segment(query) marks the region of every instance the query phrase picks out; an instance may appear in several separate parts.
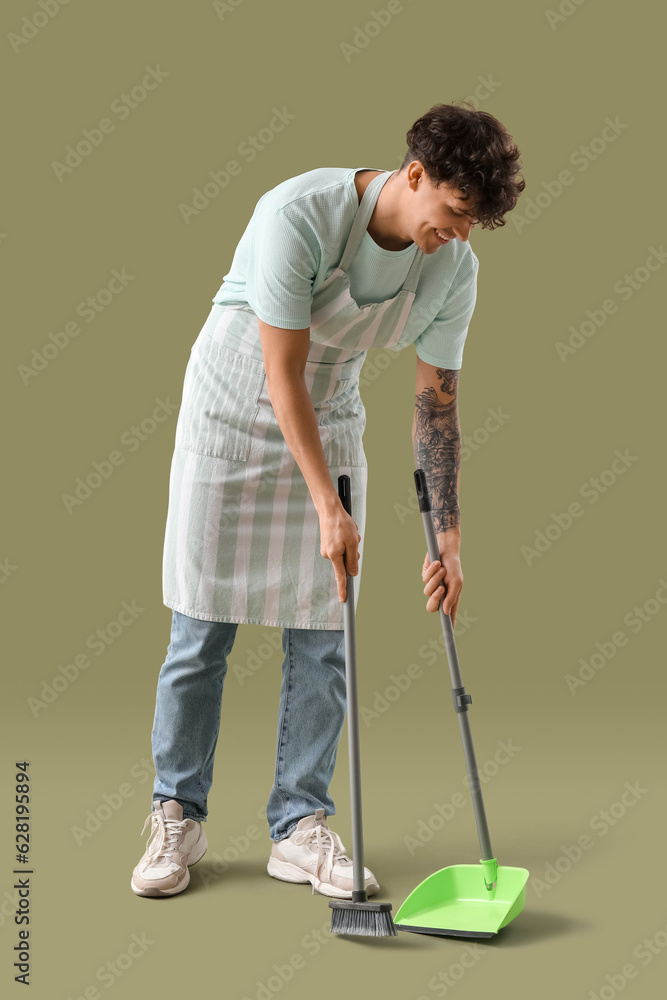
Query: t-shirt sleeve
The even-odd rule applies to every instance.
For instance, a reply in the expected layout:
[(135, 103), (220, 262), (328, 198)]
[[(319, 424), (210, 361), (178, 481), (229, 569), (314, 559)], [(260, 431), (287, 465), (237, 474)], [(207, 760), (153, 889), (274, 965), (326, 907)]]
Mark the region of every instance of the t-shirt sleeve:
[(476, 256), (472, 252), (461, 264), (441, 308), (430, 324), (414, 341), (417, 354), (425, 363), (453, 370), (461, 369), (464, 346), (470, 321), (475, 307), (477, 291), (477, 278), (479, 262)]
[(319, 264), (316, 236), (310, 229), (307, 217), (299, 215), (292, 205), (278, 206), (269, 198), (263, 196), (257, 204), (253, 216), (253, 238), (251, 242), (246, 278), (246, 296), (248, 303), (257, 316), (269, 325), (289, 329), (304, 329), (309, 327), (311, 320), (312, 286)]

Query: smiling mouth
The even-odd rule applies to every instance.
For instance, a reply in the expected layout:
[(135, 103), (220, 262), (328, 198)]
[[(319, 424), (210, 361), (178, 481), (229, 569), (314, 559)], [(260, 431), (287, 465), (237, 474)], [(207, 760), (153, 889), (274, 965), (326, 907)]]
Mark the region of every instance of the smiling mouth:
[(450, 238), (445, 237), (441, 232), (440, 230), (436, 229), (434, 230), (438, 239), (441, 244), (444, 244), (450, 241)]

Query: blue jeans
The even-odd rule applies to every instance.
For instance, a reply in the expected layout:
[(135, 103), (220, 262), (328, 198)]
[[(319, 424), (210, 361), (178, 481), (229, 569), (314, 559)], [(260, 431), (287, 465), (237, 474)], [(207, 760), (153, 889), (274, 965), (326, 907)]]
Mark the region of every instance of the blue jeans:
[[(285, 628), (281, 637), (284, 654), (278, 723), (275, 780), (268, 800), (267, 815), (271, 840), (277, 841), (291, 834), (300, 819), (323, 807), (326, 816), (335, 814), (335, 806), (328, 793), (346, 711), (344, 631)], [(207, 798), (212, 782), (215, 749), (219, 731), (223, 685), (238, 623), (201, 621), (172, 610), (171, 641), (159, 675), (152, 738), (153, 757), (156, 771), (153, 799), (179, 801), (184, 817), (204, 821), (207, 816)]]

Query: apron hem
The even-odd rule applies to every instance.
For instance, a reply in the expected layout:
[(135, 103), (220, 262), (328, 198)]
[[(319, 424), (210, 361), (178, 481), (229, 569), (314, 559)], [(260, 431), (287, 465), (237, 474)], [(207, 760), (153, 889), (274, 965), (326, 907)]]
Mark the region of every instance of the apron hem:
[(165, 606), (179, 613), (198, 620), (244, 624), (251, 624), (272, 627), (343, 631), (342, 627), (329, 623), (316, 623), (290, 622), (226, 615), (213, 615), (188, 609), (181, 605), (171, 604), (166, 601), (162, 601)]

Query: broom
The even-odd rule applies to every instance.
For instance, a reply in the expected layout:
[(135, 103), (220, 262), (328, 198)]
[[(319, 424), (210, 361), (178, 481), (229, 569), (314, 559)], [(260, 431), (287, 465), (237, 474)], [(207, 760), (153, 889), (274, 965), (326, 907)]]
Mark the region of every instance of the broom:
[[(393, 936), (398, 934), (391, 916), (391, 903), (369, 903), (365, 885), (361, 798), (360, 755), (359, 746), (356, 658), (353, 577), (346, 572), (346, 599), (344, 603), (344, 616), (347, 716), (350, 769), (351, 814), (353, 841), (353, 887), (352, 900), (330, 900), (329, 905), (332, 910), (330, 933), (335, 934), (345, 934), (369, 936)], [(347, 513), (351, 515), (351, 501), (350, 478), (347, 474), (338, 477), (338, 489), (339, 497)]]

